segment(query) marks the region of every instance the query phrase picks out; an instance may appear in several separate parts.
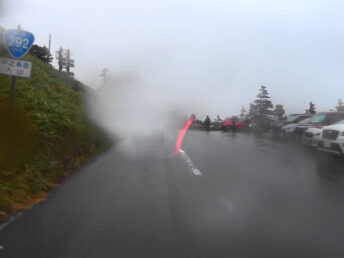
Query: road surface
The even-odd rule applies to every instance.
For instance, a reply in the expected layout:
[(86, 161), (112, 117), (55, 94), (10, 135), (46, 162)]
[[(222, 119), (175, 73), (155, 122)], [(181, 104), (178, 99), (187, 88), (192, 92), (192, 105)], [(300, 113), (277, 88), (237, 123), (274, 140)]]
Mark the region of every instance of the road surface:
[(266, 136), (262, 137), (238, 133), (234, 135), (230, 133), (188, 131), (183, 144), (184, 154), (177, 156), (173, 155), (177, 133), (154, 131), (146, 134), (127, 138), (80, 170), (59, 187), (51, 191), (49, 198), (24, 212), (0, 231), (0, 257), (28, 258), (113, 257), (277, 257), (344, 257), (344, 166), (342, 161), (301, 148), (296, 144), (289, 144), (284, 141), (277, 141)]

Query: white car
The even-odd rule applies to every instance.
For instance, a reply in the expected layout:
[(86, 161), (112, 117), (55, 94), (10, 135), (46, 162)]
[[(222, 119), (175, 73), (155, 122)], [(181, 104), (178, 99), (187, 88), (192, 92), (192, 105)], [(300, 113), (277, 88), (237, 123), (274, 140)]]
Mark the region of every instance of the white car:
[(321, 137), (322, 129), (320, 128), (314, 127), (310, 127), (312, 128), (309, 128), (303, 133), (302, 138), (302, 144), (308, 145), (314, 147), (318, 147), (319, 141), (323, 140), (322, 139)]
[(333, 153), (344, 155), (344, 120), (342, 120), (337, 123), (329, 126), (325, 126), (322, 130), (322, 138), (319, 142), (319, 149), (322, 150)]
[(290, 136), (293, 135), (295, 130), (297, 126), (302, 127), (303, 125), (306, 126), (311, 118), (306, 118), (297, 123), (293, 123), (289, 124), (286, 125), (281, 128), (282, 132), (282, 135), (286, 136)]

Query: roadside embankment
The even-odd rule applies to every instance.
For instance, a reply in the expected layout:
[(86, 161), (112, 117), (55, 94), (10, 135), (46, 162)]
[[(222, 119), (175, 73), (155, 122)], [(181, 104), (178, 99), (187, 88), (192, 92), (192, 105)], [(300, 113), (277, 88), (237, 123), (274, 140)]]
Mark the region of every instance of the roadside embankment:
[(16, 79), (16, 88), (14, 102), (10, 108), (10, 77), (0, 75), (0, 115), (1, 119), (0, 134), (0, 220), (5, 218), (9, 214), (14, 211), (26, 208), (44, 197), (48, 189), (52, 188), (77, 168), (81, 166), (111, 145), (109, 138), (103, 130), (95, 125), (88, 117), (85, 104), (86, 92), (93, 91), (76, 80), (31, 56), (27, 55), (25, 59), (33, 63), (32, 75), (31, 79)]

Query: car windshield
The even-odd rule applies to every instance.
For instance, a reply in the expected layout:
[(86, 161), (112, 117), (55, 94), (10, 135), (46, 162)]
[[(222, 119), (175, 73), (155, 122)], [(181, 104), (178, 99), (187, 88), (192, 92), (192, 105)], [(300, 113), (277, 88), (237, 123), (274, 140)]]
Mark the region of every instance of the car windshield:
[(309, 121), (309, 123), (315, 123), (313, 124), (321, 123), (326, 119), (327, 115), (325, 114), (317, 114), (313, 116)]
[(287, 121), (288, 122), (292, 122), (299, 116), (297, 115), (288, 115), (287, 118), (286, 122)]
[(305, 119), (304, 119), (298, 122), (299, 124), (303, 124), (310, 123), (308, 122), (312, 119), (311, 118), (307, 118)]

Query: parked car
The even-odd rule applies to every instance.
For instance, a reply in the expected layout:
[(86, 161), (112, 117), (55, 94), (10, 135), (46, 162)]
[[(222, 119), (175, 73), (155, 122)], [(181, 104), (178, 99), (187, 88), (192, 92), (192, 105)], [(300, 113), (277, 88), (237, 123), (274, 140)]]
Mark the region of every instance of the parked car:
[(309, 118), (312, 116), (308, 114), (289, 114), (291, 115), (287, 115), (287, 118), (283, 120), (277, 120), (273, 122), (272, 122), (270, 126), (273, 134), (276, 135), (280, 135), (283, 133), (282, 128), (284, 126), (290, 124), (294, 124), (299, 122), (307, 118)]
[(307, 130), (303, 133), (301, 142), (306, 145), (314, 147), (318, 147), (319, 141), (321, 141), (321, 137), (322, 129), (317, 127), (310, 127), (312, 128), (307, 128)]
[[(231, 130), (233, 126), (233, 123), (231, 118), (230, 117), (226, 118), (221, 124), (223, 132), (224, 131)], [(235, 126), (236, 124), (236, 129), (240, 129), (245, 126), (244, 122), (238, 121), (236, 121)]]
[(215, 119), (211, 122), (210, 126), (210, 130), (218, 131), (222, 129), (222, 120)]
[(307, 126), (308, 122), (310, 121), (311, 117), (304, 119), (298, 122), (288, 124), (284, 125), (281, 129), (281, 134), (284, 136), (294, 136), (295, 129), (299, 126), (301, 128), (305, 126)]
[(334, 124), (339, 121), (344, 119), (344, 112), (320, 112), (316, 114), (312, 116), (312, 117), (306, 125), (298, 126), (296, 127), (295, 131), (295, 135), (296, 137), (301, 139), (305, 131), (309, 128), (315, 127), (321, 129), (325, 126)]
[(319, 149), (325, 151), (337, 154), (344, 155), (344, 120), (342, 120), (334, 124), (329, 126), (325, 126), (322, 130), (321, 138), (318, 143)]

